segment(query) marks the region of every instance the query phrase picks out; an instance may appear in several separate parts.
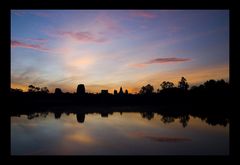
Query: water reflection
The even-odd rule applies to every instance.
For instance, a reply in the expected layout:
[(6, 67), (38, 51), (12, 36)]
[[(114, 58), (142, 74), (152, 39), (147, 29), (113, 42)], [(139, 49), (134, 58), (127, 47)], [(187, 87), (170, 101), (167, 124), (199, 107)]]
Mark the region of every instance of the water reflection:
[(223, 113), (216, 114), (195, 112), (176, 112), (168, 110), (161, 110), (149, 107), (93, 107), (48, 107), (47, 109), (35, 110), (37, 112), (32, 112), (28, 110), (24, 111), (20, 110), (11, 113), (11, 151), (13, 155), (127, 155), (196, 155), (203, 154), (224, 155), (229, 154), (229, 117)]
[(84, 123), (85, 118), (85, 114), (83, 113), (78, 113), (76, 114), (77, 120), (79, 123)]
[[(203, 121), (210, 125), (220, 125), (226, 127), (229, 122), (229, 118), (224, 114), (219, 114), (215, 115), (206, 113), (200, 113), (196, 114), (186, 113), (163, 112), (157, 112), (149, 111), (147, 112), (138, 112), (142, 117), (143, 119), (152, 120), (156, 114), (161, 115), (161, 121), (165, 124), (171, 123), (178, 119), (184, 128), (187, 127), (190, 117), (190, 116), (199, 118)], [(26, 115), (29, 120), (36, 118), (40, 116), (42, 117), (46, 117), (47, 116), (49, 112), (54, 113), (55, 120), (56, 119), (60, 119), (63, 113), (67, 115), (71, 114), (71, 113), (76, 115), (76, 118), (79, 123), (84, 123), (85, 119), (85, 115), (89, 114), (93, 114), (95, 113), (100, 114), (102, 118), (108, 118), (108, 116), (113, 114), (113, 112), (106, 111), (102, 112), (97, 112), (99, 111), (93, 112), (66, 112), (59, 110), (60, 111), (53, 110), (55, 111), (43, 112), (34, 112), (16, 113), (16, 112), (11, 115), (11, 116), (15, 116)], [(119, 112), (121, 115), (125, 112)]]

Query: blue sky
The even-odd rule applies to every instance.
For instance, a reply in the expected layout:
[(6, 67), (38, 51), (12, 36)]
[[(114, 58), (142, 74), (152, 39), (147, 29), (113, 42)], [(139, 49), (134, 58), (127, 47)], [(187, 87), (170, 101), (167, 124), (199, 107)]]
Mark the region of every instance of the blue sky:
[(102, 89), (108, 89), (110, 93), (115, 89), (122, 87), (132, 93), (138, 92), (143, 85), (152, 84), (155, 90), (159, 88), (162, 81), (172, 81), (176, 85), (182, 76), (186, 77), (190, 85), (196, 85), (210, 79), (224, 79), (228, 82), (229, 76), (229, 10), (11, 10), (11, 84), (12, 88), (20, 88), (27, 91), (27, 86), (31, 84), (42, 87), (47, 86), (52, 92), (57, 87), (61, 88), (65, 92), (75, 92), (78, 84), (84, 83), (88, 92), (98, 92)]

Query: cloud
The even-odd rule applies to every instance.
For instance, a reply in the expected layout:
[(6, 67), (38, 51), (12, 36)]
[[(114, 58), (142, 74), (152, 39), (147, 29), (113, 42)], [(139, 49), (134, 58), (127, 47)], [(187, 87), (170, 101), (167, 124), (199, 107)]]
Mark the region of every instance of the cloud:
[(132, 66), (137, 68), (141, 68), (145, 67), (150, 64), (156, 64), (169, 63), (184, 62), (192, 60), (188, 58), (181, 58), (171, 57), (169, 58), (158, 58), (154, 59), (141, 63), (139, 63), (131, 65)]
[(127, 30), (123, 28), (124, 27), (120, 25), (119, 22), (115, 21), (117, 20), (112, 18), (106, 14), (102, 13), (104, 14), (102, 14), (98, 16), (97, 15), (96, 21), (96, 25), (98, 28), (101, 27), (103, 28), (101, 33), (105, 34), (107, 33), (108, 35), (110, 31), (111, 32), (115, 34), (123, 33)]
[(155, 141), (160, 142), (178, 142), (191, 141), (191, 139), (190, 138), (182, 137), (173, 137), (175, 136), (171, 137), (167, 136), (155, 135), (150, 135), (143, 132), (132, 132), (128, 134), (128, 136), (133, 137), (139, 137), (144, 138)]
[(65, 138), (68, 140), (82, 144), (87, 144), (96, 142), (95, 141), (95, 139), (92, 139), (94, 138), (86, 134), (82, 134), (76, 133), (75, 134), (67, 135)]
[(99, 37), (98, 37), (92, 33), (88, 32), (80, 32), (64, 31), (60, 31), (56, 33), (61, 36), (65, 36), (70, 37), (78, 41), (85, 42), (97, 42), (99, 43), (107, 41), (107, 39)]
[(30, 44), (15, 40), (11, 40), (11, 47), (14, 48), (19, 47), (23, 48), (32, 49), (40, 51), (49, 51), (49, 49), (47, 48), (42, 47), (42, 45), (40, 44)]
[(155, 136), (145, 136), (143, 137), (154, 141), (161, 142), (179, 142), (190, 141), (192, 140), (188, 138), (176, 137), (169, 137)]
[(170, 58), (157, 58), (146, 62), (143, 64), (147, 64), (162, 63), (177, 62), (183, 62), (191, 60), (187, 58), (178, 58), (172, 57)]
[(27, 41), (37, 42), (40, 43), (44, 43), (48, 42), (48, 39), (40, 38), (26, 38)]
[(35, 68), (31, 67), (32, 68), (28, 68), (22, 72), (18, 72), (18, 73), (13, 72), (11, 75), (11, 83), (16, 83), (14, 84), (18, 83), (24, 85), (31, 85), (29, 84), (38, 85), (42, 85), (46, 83), (47, 81), (47, 80), (42, 78), (43, 76), (38, 72), (37, 72)]
[(149, 11), (135, 10), (136, 11), (131, 11), (131, 15), (137, 17), (147, 18), (148, 19), (152, 19), (156, 17), (156, 14), (153, 13)]

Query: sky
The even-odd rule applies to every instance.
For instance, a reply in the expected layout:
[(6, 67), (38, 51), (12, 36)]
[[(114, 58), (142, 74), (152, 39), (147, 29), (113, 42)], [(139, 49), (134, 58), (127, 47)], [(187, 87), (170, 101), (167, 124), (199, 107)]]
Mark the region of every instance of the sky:
[(123, 90), (127, 89), (129, 93), (138, 93), (141, 87), (150, 84), (154, 86), (154, 90), (161, 89), (160, 84), (164, 81), (172, 81), (176, 87), (182, 76), (186, 78), (190, 86), (197, 85), (211, 79), (229, 81), (229, 10), (11, 10), (11, 88), (18, 88), (27, 91), (29, 85), (43, 87), (47, 86), (50, 92), (54, 92), (55, 88), (61, 88), (63, 92), (76, 92), (77, 84), (84, 84), (87, 92), (98, 93), (103, 89), (107, 89), (111, 93), (122, 86)]

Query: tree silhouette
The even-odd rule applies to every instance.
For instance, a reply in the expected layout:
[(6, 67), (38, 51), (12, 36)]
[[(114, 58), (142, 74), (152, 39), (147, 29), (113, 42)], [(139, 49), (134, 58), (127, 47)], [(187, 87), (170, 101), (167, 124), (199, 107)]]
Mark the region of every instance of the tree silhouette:
[(179, 80), (179, 85), (177, 86), (181, 89), (186, 90), (189, 88), (189, 84), (187, 82), (186, 78), (182, 77), (180, 81)]
[(49, 91), (47, 87), (43, 87), (42, 89), (41, 87), (41, 92), (44, 93), (49, 93)]
[(55, 94), (60, 95), (58, 94), (62, 94), (62, 90), (60, 88), (56, 88), (55, 90)]
[(29, 85), (28, 88), (28, 92), (39, 92), (40, 88), (38, 87), (32, 86), (34, 85)]
[(182, 126), (185, 128), (187, 125), (190, 118), (189, 115), (183, 115), (185, 116), (180, 116), (180, 123), (182, 123)]
[(115, 95), (119, 94), (117, 92), (117, 90), (114, 90), (114, 95)]
[(148, 85), (142, 87), (140, 91), (138, 92), (141, 94), (152, 94), (154, 89), (152, 85), (148, 84)]
[(21, 89), (17, 89), (19, 88), (13, 89), (11, 87), (11, 91), (10, 89), (11, 93), (22, 93), (24, 91)]
[(162, 116), (161, 122), (162, 120), (164, 124), (165, 122), (165, 124), (168, 123), (174, 122), (174, 117), (168, 116)]
[(164, 91), (164, 89), (173, 88), (174, 87), (174, 83), (167, 81), (163, 81), (160, 85)]
[(38, 92), (40, 91), (40, 87), (35, 87), (37, 93)]
[(152, 112), (142, 112), (141, 114), (142, 118), (146, 118), (146, 119), (150, 120), (154, 118), (154, 113)]
[(125, 92), (126, 96), (128, 94), (128, 90), (126, 88)]

